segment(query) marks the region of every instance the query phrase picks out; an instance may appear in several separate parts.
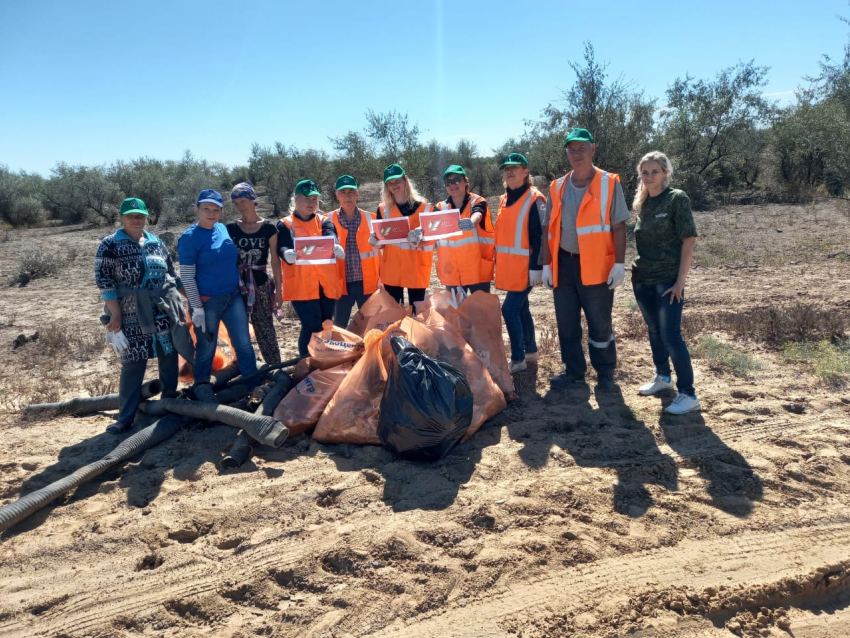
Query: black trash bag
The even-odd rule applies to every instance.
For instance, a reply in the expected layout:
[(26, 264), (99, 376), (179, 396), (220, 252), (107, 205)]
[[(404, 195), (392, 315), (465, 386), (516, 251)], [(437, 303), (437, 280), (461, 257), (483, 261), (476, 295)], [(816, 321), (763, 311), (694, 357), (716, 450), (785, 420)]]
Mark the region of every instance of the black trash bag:
[(473, 398), (470, 386), (461, 372), (449, 364), (433, 360), (404, 338), (392, 337), (391, 342), (395, 355), (390, 362), (388, 379), (381, 403), (378, 424), (378, 433), (384, 446), (403, 459), (418, 461), (433, 461), (442, 458), (460, 441), (470, 426), (473, 414)]

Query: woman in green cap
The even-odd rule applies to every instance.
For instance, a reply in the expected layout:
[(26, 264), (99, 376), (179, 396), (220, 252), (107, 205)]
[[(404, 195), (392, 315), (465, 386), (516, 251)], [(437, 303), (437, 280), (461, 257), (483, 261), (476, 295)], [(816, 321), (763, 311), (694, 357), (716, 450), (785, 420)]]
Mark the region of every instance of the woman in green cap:
[[(106, 322), (107, 338), (122, 362), (119, 384), (119, 413), (116, 421), (107, 427), (108, 432), (121, 433), (132, 428), (148, 360), (156, 357), (165, 392), (175, 392), (178, 381), (178, 355), (175, 344), (185, 342), (191, 345), (187, 320), (178, 291), (183, 285), (175, 270), (171, 255), (163, 242), (145, 229), (148, 213), (145, 203), (137, 198), (126, 198), (120, 208), (122, 228), (102, 241), (97, 251), (95, 263), (95, 279), (108, 312), (102, 319)], [(161, 299), (168, 311), (161, 309), (154, 299)], [(177, 333), (181, 326), (185, 333), (182, 338)], [(191, 360), (192, 352), (183, 353)]]
[(370, 295), (376, 291), (378, 286), (380, 253), (376, 247), (370, 245), (372, 222), (376, 217), (374, 213), (360, 209), (357, 205), (359, 190), (356, 179), (350, 175), (342, 175), (335, 182), (335, 196), (341, 206), (328, 215), (334, 225), (339, 241), (345, 252), (344, 277), (342, 278), (343, 292), (335, 304), (334, 324), (343, 328), (348, 325), (354, 304), (361, 308)]
[(308, 347), (312, 334), (322, 330), (322, 323), (333, 318), (336, 301), (342, 293), (342, 287), (340, 262), (329, 264), (314, 264), (298, 263), (295, 247), (295, 238), (326, 236), (334, 237), (334, 255), (338, 261), (345, 258), (344, 250), (337, 241), (333, 222), (319, 210), (321, 192), (313, 180), (302, 180), (296, 186), (290, 206), (290, 215), (278, 222), (278, 249), (283, 263), (282, 290), (283, 300), (290, 301), (301, 322), (301, 329), (298, 341), (299, 356), (305, 357), (309, 355)]
[[(377, 219), (386, 219), (408, 217), (410, 228), (407, 243), (385, 245), (382, 250), (380, 273), (382, 282), (386, 290), (398, 303), (403, 304), (404, 289), (407, 288), (408, 303), (413, 307), (415, 303), (423, 301), (430, 281), (435, 245), (433, 241), (423, 241), (419, 218), (420, 213), (432, 211), (433, 206), (420, 195), (402, 167), (398, 164), (391, 164), (384, 171), (383, 179), (382, 202), (378, 207)], [(374, 243), (377, 239), (373, 233), (370, 241)]]
[(469, 178), (461, 165), (451, 165), (445, 170), (443, 178), (448, 195), (446, 200), (437, 204), (437, 208), (441, 210), (458, 209), (460, 216), (459, 228), (463, 231), (463, 235), (438, 240), (436, 244), (437, 262), (436, 266), (437, 274), (442, 284), (448, 288), (461, 289), (470, 294), (477, 291), (490, 292), (490, 286), (494, 273), (493, 253), (494, 249), (494, 219), (490, 217), (487, 201), (482, 197), (469, 191)]

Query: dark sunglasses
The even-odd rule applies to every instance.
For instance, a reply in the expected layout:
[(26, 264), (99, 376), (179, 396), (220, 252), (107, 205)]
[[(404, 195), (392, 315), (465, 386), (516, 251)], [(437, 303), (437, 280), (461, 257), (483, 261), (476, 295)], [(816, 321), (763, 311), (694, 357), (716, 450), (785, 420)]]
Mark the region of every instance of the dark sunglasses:
[(456, 185), (458, 185), (464, 182), (464, 178), (462, 177), (457, 177), (453, 178), (445, 179), (444, 182), (445, 186)]

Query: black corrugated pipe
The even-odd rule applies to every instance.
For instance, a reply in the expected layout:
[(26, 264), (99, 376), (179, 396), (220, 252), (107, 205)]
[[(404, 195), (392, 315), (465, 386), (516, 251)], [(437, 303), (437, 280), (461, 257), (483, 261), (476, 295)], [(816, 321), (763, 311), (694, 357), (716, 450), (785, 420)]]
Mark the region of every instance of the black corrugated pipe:
[[(278, 404), (292, 388), (293, 384), (290, 376), (281, 370), (277, 370), (271, 377), (275, 382), (271, 389), (266, 395), (254, 414), (258, 415), (271, 416)], [(242, 430), (237, 436), (227, 455), (224, 456), (220, 462), (222, 468), (231, 469), (239, 467), (245, 463), (250, 457), (253, 450), (250, 436)]]
[(185, 420), (173, 414), (160, 419), (137, 433), (127, 438), (112, 451), (101, 459), (77, 470), (71, 474), (45, 487), (20, 498), (16, 501), (0, 509), (0, 533), (43, 508), (58, 497), (99, 475), (113, 466), (165, 440), (181, 429)]
[[(97, 412), (115, 410), (120, 408), (118, 393), (96, 397), (80, 397), (66, 401), (54, 403), (32, 404), (25, 407), (23, 412), (24, 416), (32, 416), (44, 413), (67, 414), (78, 416), (93, 414)], [(142, 400), (151, 398), (161, 393), (164, 387), (161, 381), (157, 379), (142, 384), (141, 395)]]
[(256, 371), (250, 374), (235, 378), (227, 383), (220, 386), (218, 385), (214, 386), (214, 390), (219, 390), (225, 387), (227, 387), (253, 379), (258, 376), (263, 375), (269, 372), (278, 370), (296, 365), (303, 357), (297, 357), (283, 362), (271, 364), (266, 364), (262, 366)]
[(223, 405), (213, 403), (175, 399), (163, 399), (156, 401), (148, 401), (141, 404), (140, 408), (148, 414), (157, 416), (161, 416), (168, 412), (185, 416), (217, 422), (243, 429), (253, 438), (263, 444), (277, 448), (281, 446), (288, 436), (288, 429), (271, 416), (264, 416), (253, 414)]

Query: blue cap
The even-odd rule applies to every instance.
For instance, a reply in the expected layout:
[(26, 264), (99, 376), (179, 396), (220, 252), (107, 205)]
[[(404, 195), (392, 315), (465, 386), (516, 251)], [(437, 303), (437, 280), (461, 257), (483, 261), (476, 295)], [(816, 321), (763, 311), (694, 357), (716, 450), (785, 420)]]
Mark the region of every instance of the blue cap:
[(211, 189), (206, 189), (201, 191), (198, 197), (197, 204), (200, 205), (201, 203), (208, 202), (213, 203), (219, 206), (219, 207), (223, 207), (223, 200), (221, 194), (215, 190)]

